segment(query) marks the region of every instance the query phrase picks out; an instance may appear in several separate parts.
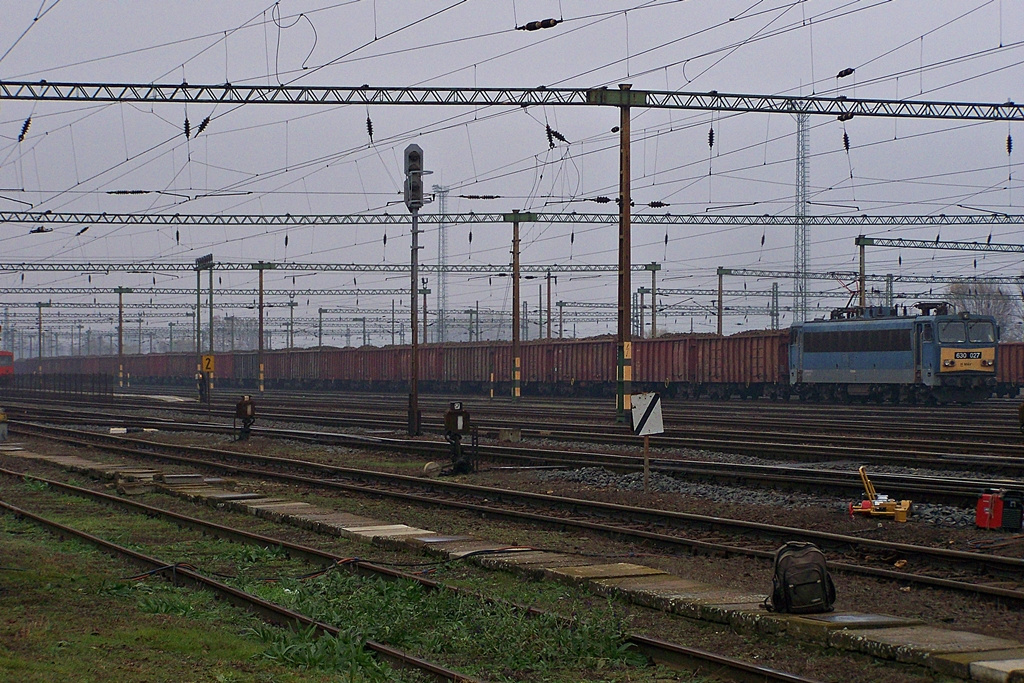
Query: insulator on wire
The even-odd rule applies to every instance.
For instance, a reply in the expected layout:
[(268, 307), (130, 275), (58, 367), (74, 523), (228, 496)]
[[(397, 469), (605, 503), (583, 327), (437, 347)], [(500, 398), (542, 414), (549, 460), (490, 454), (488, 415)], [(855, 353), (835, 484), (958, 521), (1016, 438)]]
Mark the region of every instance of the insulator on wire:
[(848, 134), (845, 130), (843, 136), (843, 143), (845, 151), (849, 153), (850, 147), (850, 142)]
[(284, 238), (284, 246), (286, 247), (288, 246), (289, 238), (287, 234), (286, 234)]
[(532, 21), (520, 26), (515, 27), (518, 30), (532, 31), (555, 27), (559, 22), (559, 20), (552, 18), (542, 20)]
[(546, 135), (550, 149), (553, 149), (555, 146), (553, 138), (553, 132), (549, 125), (546, 125)]
[(606, 196), (599, 196), (592, 199), (595, 203), (603, 204), (612, 202), (610, 198)]
[(472, 244), (473, 236), (471, 229), (468, 234), (468, 241), (471, 245)]
[(371, 143), (373, 142), (373, 125), (370, 117), (367, 115), (366, 124), (367, 130), (369, 138)]
[(1008, 133), (1006, 140), (1006, 148), (1008, 155), (1012, 154), (1013, 146), (1012, 136)]
[(574, 243), (575, 235), (574, 231), (572, 231), (570, 237), (570, 242), (572, 246)]
[(708, 141), (709, 149), (713, 148), (715, 137), (713, 127), (709, 129), (708, 137)]
[(839, 71), (836, 77), (837, 79), (846, 77), (851, 75), (855, 72), (855, 68), (846, 68), (840, 71)]
[(204, 131), (211, 121), (211, 116), (206, 116), (201, 122), (196, 131), (194, 136), (197, 136)]
[(18, 139), (18, 143), (23, 142), (31, 125), (32, 119), (30, 115), (24, 122), (22, 127)]
[(191, 132), (190, 121), (186, 115), (184, 122), (184, 134), (186, 138), (190, 138), (190, 130)]
[(383, 238), (383, 246), (387, 247), (386, 246), (387, 242), (387, 235), (388, 234), (384, 233)]
[(668, 206), (668, 204), (661, 201), (655, 200), (648, 203), (648, 206), (652, 208), (662, 208)]
[(561, 134), (556, 130), (552, 129), (548, 127), (551, 136), (560, 141), (564, 143), (569, 144), (567, 139)]
[(180, 245), (180, 231), (176, 230), (175, 237), (176, 241), (177, 242), (175, 243)]

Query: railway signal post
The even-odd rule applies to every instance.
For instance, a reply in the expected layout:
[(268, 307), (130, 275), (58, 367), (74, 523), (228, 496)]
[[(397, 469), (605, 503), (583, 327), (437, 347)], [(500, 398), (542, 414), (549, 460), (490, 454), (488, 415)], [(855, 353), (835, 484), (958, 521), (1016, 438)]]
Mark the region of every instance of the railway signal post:
[(423, 152), (421, 147), (415, 144), (411, 144), (405, 148), (404, 159), (404, 170), (406, 178), (404, 186), (404, 200), (411, 214), (411, 331), (410, 378), (410, 389), (408, 409), (408, 435), (413, 436), (420, 434), (420, 420), (418, 404), (418, 335), (417, 324), (418, 262), (418, 237), (419, 233), (418, 220), (419, 209), (424, 205), (423, 186), (422, 176), (428, 172), (423, 170)]

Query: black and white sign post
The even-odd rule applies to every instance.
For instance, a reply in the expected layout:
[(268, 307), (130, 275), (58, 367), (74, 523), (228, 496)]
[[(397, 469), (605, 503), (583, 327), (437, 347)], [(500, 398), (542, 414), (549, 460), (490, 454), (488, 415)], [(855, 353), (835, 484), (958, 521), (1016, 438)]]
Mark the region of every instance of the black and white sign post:
[(632, 398), (631, 415), (634, 434), (644, 437), (644, 448), (643, 452), (644, 464), (644, 490), (645, 494), (649, 493), (649, 435), (663, 433), (664, 429), (660, 394), (656, 393), (633, 394)]

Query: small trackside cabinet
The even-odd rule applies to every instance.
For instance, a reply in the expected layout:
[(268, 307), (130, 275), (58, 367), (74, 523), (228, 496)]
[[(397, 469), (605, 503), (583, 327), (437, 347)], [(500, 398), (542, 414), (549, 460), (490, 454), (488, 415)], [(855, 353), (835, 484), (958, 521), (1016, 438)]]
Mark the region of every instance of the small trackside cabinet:
[(1009, 531), (1013, 531), (1020, 532), (1024, 527), (1024, 494), (1018, 493), (1006, 493), (1003, 497), (1002, 522), (1002, 529)]

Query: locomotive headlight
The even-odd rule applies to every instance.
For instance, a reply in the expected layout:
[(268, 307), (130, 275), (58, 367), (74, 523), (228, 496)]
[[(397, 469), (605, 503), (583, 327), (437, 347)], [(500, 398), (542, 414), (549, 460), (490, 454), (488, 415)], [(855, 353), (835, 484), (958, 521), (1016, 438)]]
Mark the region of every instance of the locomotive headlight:
[(984, 367), (993, 367), (994, 365), (994, 360), (986, 359), (985, 359), (981, 361), (981, 365)]
[(955, 365), (955, 361), (953, 360), (943, 360), (942, 364), (944, 368), (945, 367), (954, 367)]

